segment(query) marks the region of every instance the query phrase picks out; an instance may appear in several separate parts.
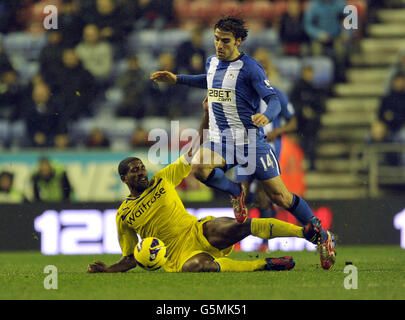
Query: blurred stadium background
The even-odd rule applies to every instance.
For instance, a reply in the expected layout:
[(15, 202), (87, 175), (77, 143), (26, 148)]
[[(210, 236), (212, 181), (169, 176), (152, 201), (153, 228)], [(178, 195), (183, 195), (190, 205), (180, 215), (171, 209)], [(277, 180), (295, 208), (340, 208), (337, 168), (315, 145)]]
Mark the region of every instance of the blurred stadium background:
[[(202, 114), (201, 104), (205, 91), (178, 86), (153, 85), (149, 80), (150, 72), (161, 69), (190, 74), (204, 73), (205, 58), (214, 54), (213, 23), (221, 16), (241, 13), (251, 31), (241, 50), (260, 59), (270, 75), (270, 81), (288, 94), (301, 120), (297, 133), (283, 137), (290, 147), (284, 149), (281, 162), (284, 178), (290, 189), (307, 198), (317, 215), (340, 236), (340, 241), (345, 244), (405, 244), (405, 0), (350, 0), (345, 3), (358, 9), (358, 29), (339, 31), (326, 45), (314, 36), (325, 23), (315, 10), (320, 0), (71, 0), (47, 1), (23, 0), (16, 1), (0, 0), (0, 250), (41, 250), (46, 253), (116, 253), (114, 211), (127, 191), (118, 178), (116, 166), (122, 158), (135, 153), (145, 161), (151, 175), (164, 165), (148, 163), (148, 131), (160, 127), (171, 133), (188, 128), (198, 128)], [(198, 215), (231, 215), (228, 198), (211, 192), (190, 176), (178, 188), (188, 208)], [(48, 14), (43, 12), (46, 5), (55, 5), (58, 11), (57, 30), (45, 30), (43, 23)], [(283, 241), (271, 244), (271, 249), (299, 250), (305, 247), (303, 243)], [(251, 239), (240, 246), (244, 250), (253, 250), (260, 244)], [(309, 133), (305, 122), (307, 111), (315, 116)], [(279, 211), (278, 217), (291, 222), (297, 222), (288, 213)], [(340, 1), (331, 0), (330, 11), (337, 7)], [(178, 128), (172, 126), (171, 120), (179, 121)], [(257, 217), (258, 211), (253, 208), (250, 214)], [(337, 16), (331, 11), (324, 15)]]

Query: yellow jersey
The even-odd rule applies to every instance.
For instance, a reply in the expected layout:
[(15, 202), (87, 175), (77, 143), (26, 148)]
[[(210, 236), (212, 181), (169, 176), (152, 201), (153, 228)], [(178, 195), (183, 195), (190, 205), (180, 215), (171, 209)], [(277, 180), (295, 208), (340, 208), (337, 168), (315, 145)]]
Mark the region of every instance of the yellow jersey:
[(122, 203), (117, 212), (116, 219), (119, 242), (124, 257), (133, 254), (138, 241), (138, 235), (142, 238), (151, 237), (155, 237), (163, 241), (167, 247), (168, 253), (168, 268), (177, 257), (176, 251), (182, 247), (182, 238), (188, 234), (197, 220), (195, 216), (190, 215), (186, 210), (180, 198), (175, 189), (186, 176), (190, 173), (191, 169), (190, 165), (183, 156), (177, 160), (156, 173), (151, 179), (148, 188), (140, 195), (134, 198), (128, 197)]

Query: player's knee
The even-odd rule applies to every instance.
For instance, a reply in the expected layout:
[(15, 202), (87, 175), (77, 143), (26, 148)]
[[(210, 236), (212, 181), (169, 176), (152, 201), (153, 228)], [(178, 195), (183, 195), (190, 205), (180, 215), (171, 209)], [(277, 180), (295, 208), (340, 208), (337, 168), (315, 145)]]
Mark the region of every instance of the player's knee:
[(202, 263), (202, 272), (218, 272), (219, 270), (218, 264), (215, 261), (211, 260), (207, 260)]
[(203, 261), (197, 262), (199, 261), (194, 261), (183, 265), (182, 270), (182, 272), (217, 272), (218, 270), (218, 265), (213, 261)]
[(197, 260), (193, 259), (195, 260), (190, 260), (185, 263), (182, 268), (182, 272), (200, 272), (201, 267), (200, 263)]
[(182, 272), (217, 272), (219, 269), (217, 264), (214, 260), (210, 259), (201, 259), (196, 257), (189, 260), (184, 264), (182, 268)]

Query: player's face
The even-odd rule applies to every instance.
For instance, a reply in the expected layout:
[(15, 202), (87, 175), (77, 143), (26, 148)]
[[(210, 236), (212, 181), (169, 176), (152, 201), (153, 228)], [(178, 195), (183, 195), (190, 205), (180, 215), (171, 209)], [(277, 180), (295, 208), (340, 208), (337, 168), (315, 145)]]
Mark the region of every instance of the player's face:
[(216, 51), (216, 55), (218, 59), (224, 61), (228, 61), (236, 59), (240, 54), (238, 48), (241, 42), (241, 38), (237, 39), (236, 40), (232, 32), (223, 31), (217, 28), (214, 33), (214, 42)]
[(147, 188), (149, 183), (148, 178), (148, 174), (142, 161), (138, 160), (134, 160), (128, 164), (128, 170), (127, 174), (123, 177), (123, 182), (127, 184), (130, 188), (140, 192), (146, 189)]

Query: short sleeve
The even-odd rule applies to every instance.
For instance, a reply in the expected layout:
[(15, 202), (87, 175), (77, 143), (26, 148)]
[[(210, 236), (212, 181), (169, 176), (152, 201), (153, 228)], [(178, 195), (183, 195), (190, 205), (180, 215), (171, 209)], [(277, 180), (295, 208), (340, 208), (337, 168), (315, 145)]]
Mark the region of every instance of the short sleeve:
[(256, 63), (252, 63), (250, 68), (250, 77), (252, 86), (260, 97), (262, 99), (270, 95), (272, 95), (276, 94), (276, 93), (270, 82), (270, 81), (266, 75), (264, 70), (260, 65)]
[(134, 254), (134, 250), (138, 242), (138, 237), (136, 231), (128, 227), (124, 227), (120, 229), (122, 230), (118, 230), (118, 237), (120, 246), (122, 251), (122, 255), (124, 256), (128, 256)]

